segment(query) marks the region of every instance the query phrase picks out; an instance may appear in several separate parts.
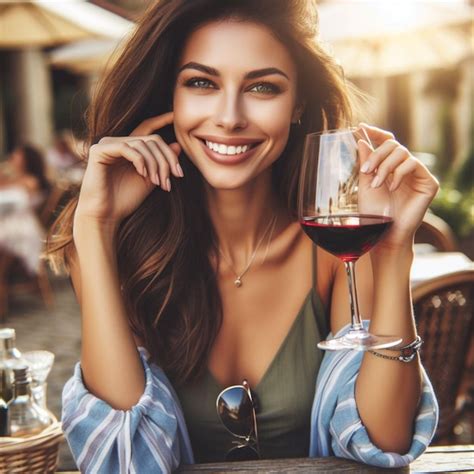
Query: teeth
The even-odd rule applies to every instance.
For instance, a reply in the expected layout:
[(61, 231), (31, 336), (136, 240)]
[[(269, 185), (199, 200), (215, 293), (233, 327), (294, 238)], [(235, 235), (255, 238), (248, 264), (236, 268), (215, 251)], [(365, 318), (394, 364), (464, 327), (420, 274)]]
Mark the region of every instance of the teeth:
[(244, 153), (252, 147), (250, 145), (236, 146), (229, 146), (222, 144), (214, 143), (207, 140), (205, 142), (207, 147), (214, 151), (224, 155), (234, 155)]

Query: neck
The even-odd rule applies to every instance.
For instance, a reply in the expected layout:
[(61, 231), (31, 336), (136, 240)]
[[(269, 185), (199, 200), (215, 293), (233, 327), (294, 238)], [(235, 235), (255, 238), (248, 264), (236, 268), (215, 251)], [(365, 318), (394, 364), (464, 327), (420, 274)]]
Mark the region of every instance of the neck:
[[(281, 208), (272, 190), (270, 172), (261, 175), (243, 188), (228, 190), (223, 190), (207, 187), (207, 199), (210, 217), (217, 236), (219, 249), (232, 263), (236, 270), (244, 268), (261, 240), (271, 221), (277, 216), (277, 224), (275, 228), (274, 236), (283, 223), (287, 224), (289, 219), (286, 210)], [(260, 252), (267, 242), (265, 238), (258, 251)], [(268, 231), (265, 236), (268, 237)]]

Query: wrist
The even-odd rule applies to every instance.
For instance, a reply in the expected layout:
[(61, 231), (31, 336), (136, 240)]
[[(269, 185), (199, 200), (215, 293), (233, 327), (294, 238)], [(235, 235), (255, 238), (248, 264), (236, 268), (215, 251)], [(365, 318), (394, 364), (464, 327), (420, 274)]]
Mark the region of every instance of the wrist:
[(90, 242), (91, 239), (97, 238), (105, 242), (114, 243), (119, 225), (119, 223), (108, 219), (102, 219), (85, 215), (75, 214), (73, 228), (73, 239), (76, 247), (80, 246), (84, 242)]
[(414, 258), (414, 251), (413, 240), (400, 245), (391, 245), (382, 243), (377, 246), (370, 252), (372, 264), (378, 266), (381, 264), (388, 264), (393, 263), (399, 266), (404, 264), (404, 263), (410, 267)]

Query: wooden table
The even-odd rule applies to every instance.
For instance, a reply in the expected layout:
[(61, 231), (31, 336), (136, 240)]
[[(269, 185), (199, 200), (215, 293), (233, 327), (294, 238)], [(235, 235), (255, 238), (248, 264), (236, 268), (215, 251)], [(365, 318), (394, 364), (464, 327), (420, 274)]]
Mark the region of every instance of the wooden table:
[[(301, 458), (240, 462), (190, 465), (181, 467), (178, 473), (205, 473), (218, 472), (223, 473), (227, 472), (234, 473), (258, 472), (265, 473), (286, 473), (290, 472), (331, 474), (336, 473), (356, 473), (360, 474), (385, 473), (395, 474), (408, 473), (438, 473), (461, 472), (474, 472), (474, 445), (459, 446), (430, 447), (423, 455), (408, 467), (399, 469), (382, 469), (334, 457), (320, 458)], [(76, 471), (63, 474), (78, 474)]]

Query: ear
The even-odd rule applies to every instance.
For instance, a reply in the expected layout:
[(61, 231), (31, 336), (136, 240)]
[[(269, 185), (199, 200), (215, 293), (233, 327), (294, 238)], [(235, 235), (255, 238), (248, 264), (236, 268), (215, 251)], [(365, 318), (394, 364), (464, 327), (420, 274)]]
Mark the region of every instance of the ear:
[(299, 122), (304, 112), (305, 106), (305, 104), (298, 104), (295, 108), (292, 115), (291, 123), (295, 124)]

